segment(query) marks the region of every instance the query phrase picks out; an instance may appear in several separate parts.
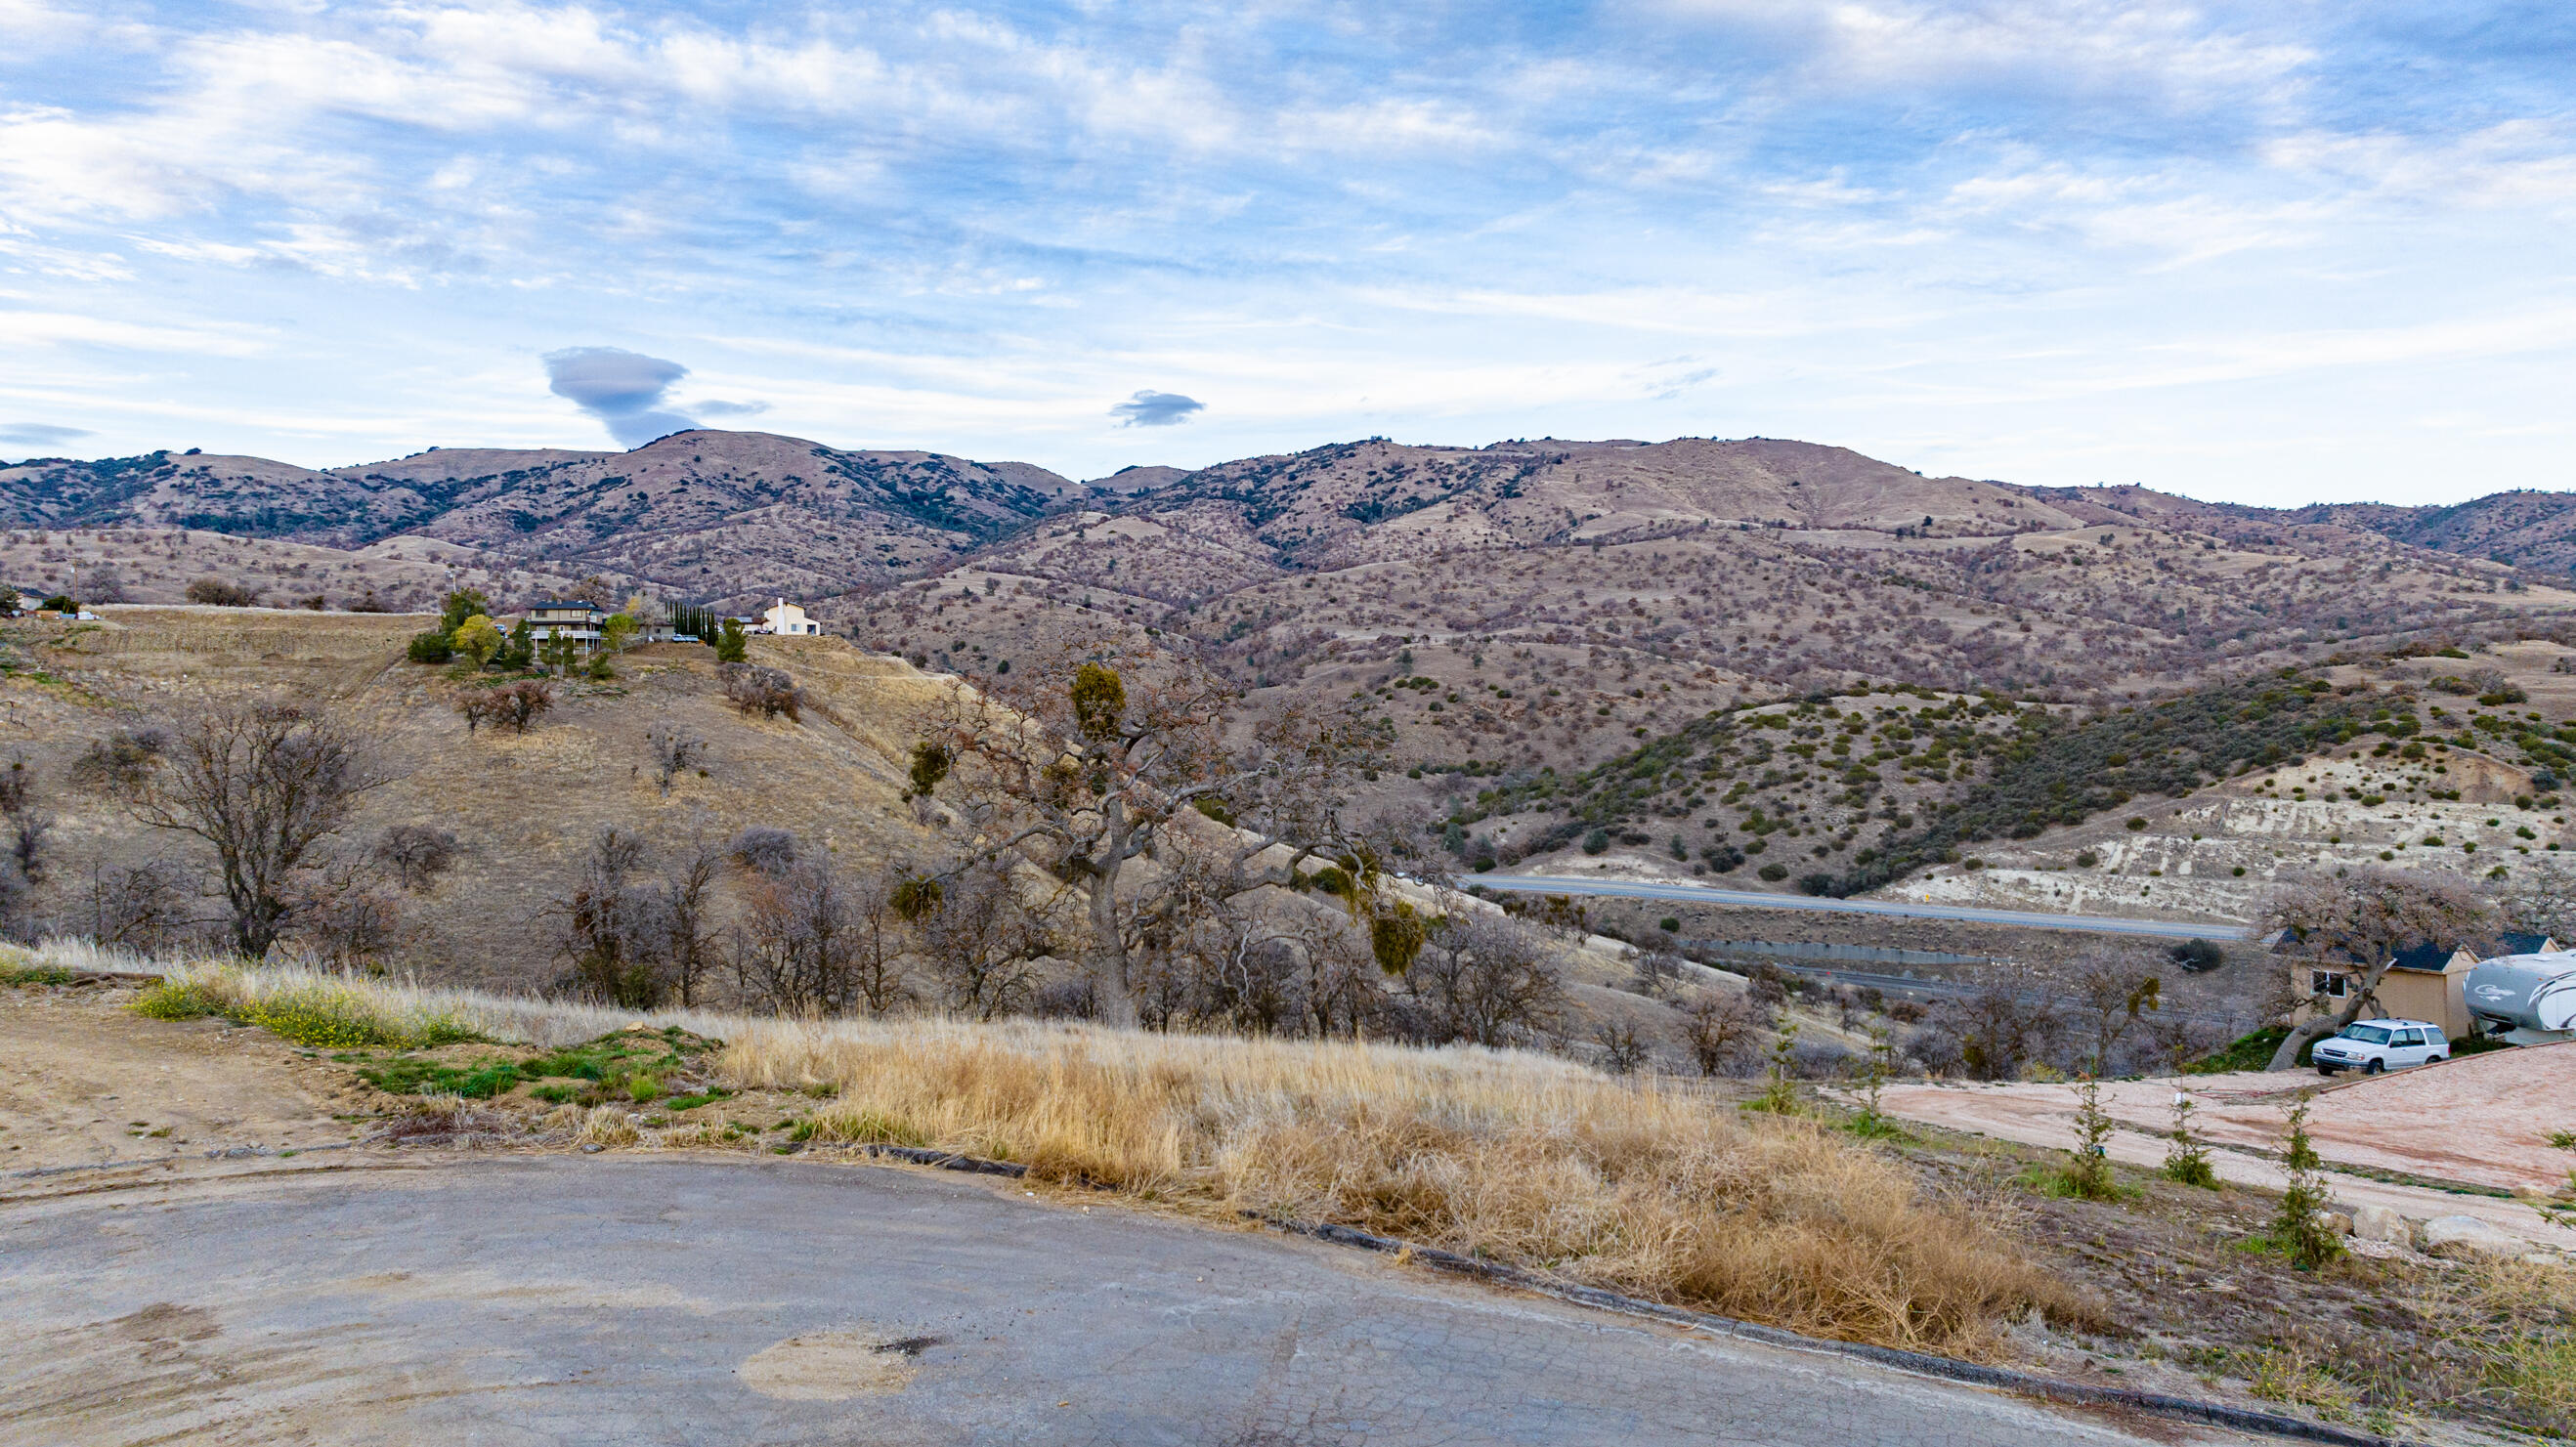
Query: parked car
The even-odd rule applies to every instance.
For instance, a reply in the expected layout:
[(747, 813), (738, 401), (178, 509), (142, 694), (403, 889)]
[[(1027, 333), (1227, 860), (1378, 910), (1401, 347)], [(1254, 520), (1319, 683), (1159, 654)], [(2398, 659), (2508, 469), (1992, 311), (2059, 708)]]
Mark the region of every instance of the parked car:
[(2419, 1020), (2376, 1019), (2356, 1022), (2312, 1047), (2311, 1058), (2320, 1074), (2330, 1076), (2344, 1069), (2357, 1069), (2366, 1074), (2447, 1060), (2451, 1053), (2448, 1039), (2440, 1026)]

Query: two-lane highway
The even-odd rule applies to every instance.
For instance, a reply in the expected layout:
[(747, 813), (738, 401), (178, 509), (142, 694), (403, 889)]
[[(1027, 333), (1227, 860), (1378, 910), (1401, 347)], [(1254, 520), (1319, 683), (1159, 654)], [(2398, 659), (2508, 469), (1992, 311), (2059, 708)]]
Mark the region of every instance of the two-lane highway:
[(1466, 883), (1509, 892), (1653, 899), (1727, 906), (1902, 917), (2178, 939), (2244, 940), (2251, 931), (2240, 925), (2037, 912), (1897, 901), (1828, 898), (1721, 889), (1692, 883), (1491, 874), (1472, 876)]

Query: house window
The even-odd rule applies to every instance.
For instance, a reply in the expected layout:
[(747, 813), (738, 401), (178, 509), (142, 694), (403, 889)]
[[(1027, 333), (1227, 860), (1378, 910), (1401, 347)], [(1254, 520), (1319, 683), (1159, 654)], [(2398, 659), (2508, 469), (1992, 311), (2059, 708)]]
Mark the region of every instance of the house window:
[(2342, 973), (2318, 970), (2312, 972), (2312, 995), (2342, 998), (2347, 996), (2349, 989), (2349, 976)]

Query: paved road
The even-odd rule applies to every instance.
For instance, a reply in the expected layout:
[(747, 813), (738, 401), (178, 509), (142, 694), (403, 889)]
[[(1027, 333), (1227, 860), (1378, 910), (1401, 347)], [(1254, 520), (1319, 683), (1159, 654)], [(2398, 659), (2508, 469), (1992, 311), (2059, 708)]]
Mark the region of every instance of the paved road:
[(1735, 906), (1908, 917), (2155, 937), (2239, 940), (2249, 938), (2249, 931), (2240, 926), (2006, 910), (1895, 901), (1823, 898), (1639, 881), (1489, 874), (1469, 877), (1465, 882), (1515, 892), (1662, 899)]
[(190, 1184), (13, 1203), (0, 1218), (0, 1313), (21, 1349), (0, 1355), (0, 1443), (273, 1442), (673, 1443), (994, 1444), (1614, 1444), (2133, 1444), (2143, 1441), (2099, 1420), (1826, 1356), (1754, 1346), (1435, 1278), (1339, 1247), (1023, 1198), (1015, 1188), (862, 1166), (607, 1156), (514, 1158)]
[[(1930, 1002), (1973, 999), (1990, 987), (1991, 982), (1974, 979), (1957, 980), (1856, 971), (1830, 965), (1784, 960), (1775, 962), (1781, 970), (1831, 985), (1847, 985), (1879, 989), (1884, 995)], [(2182, 1010), (2181, 1019), (2241, 1032), (2248, 1022), (2242, 1016), (2226, 1011)], [(2015, 998), (2025, 1004), (2061, 1006), (2066, 1002), (2063, 994), (2030, 989), (2015, 992)], [(2160, 1018), (2171, 1018), (2175, 1007), (2168, 1005)], [(1725, 968), (1729, 963), (1721, 961), (1718, 967)]]

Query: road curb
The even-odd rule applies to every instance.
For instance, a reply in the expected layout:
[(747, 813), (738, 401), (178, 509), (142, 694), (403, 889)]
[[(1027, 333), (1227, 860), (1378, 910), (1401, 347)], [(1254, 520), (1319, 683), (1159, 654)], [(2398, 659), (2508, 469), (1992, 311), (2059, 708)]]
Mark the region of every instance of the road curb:
[(2080, 1384), (1928, 1354), (1813, 1337), (1775, 1327), (1675, 1307), (1552, 1279), (1543, 1275), (1327, 1223), (1309, 1223), (1247, 1211), (1243, 1214), (1274, 1230), (1385, 1254), (1399, 1254), (1433, 1267), (1619, 1314), (1645, 1317), (1765, 1345), (1853, 1358), (1916, 1374), (2078, 1405), (2114, 1407), (2168, 1418), (2337, 1447), (2421, 1447), (2411, 1442), (2198, 1399)]

